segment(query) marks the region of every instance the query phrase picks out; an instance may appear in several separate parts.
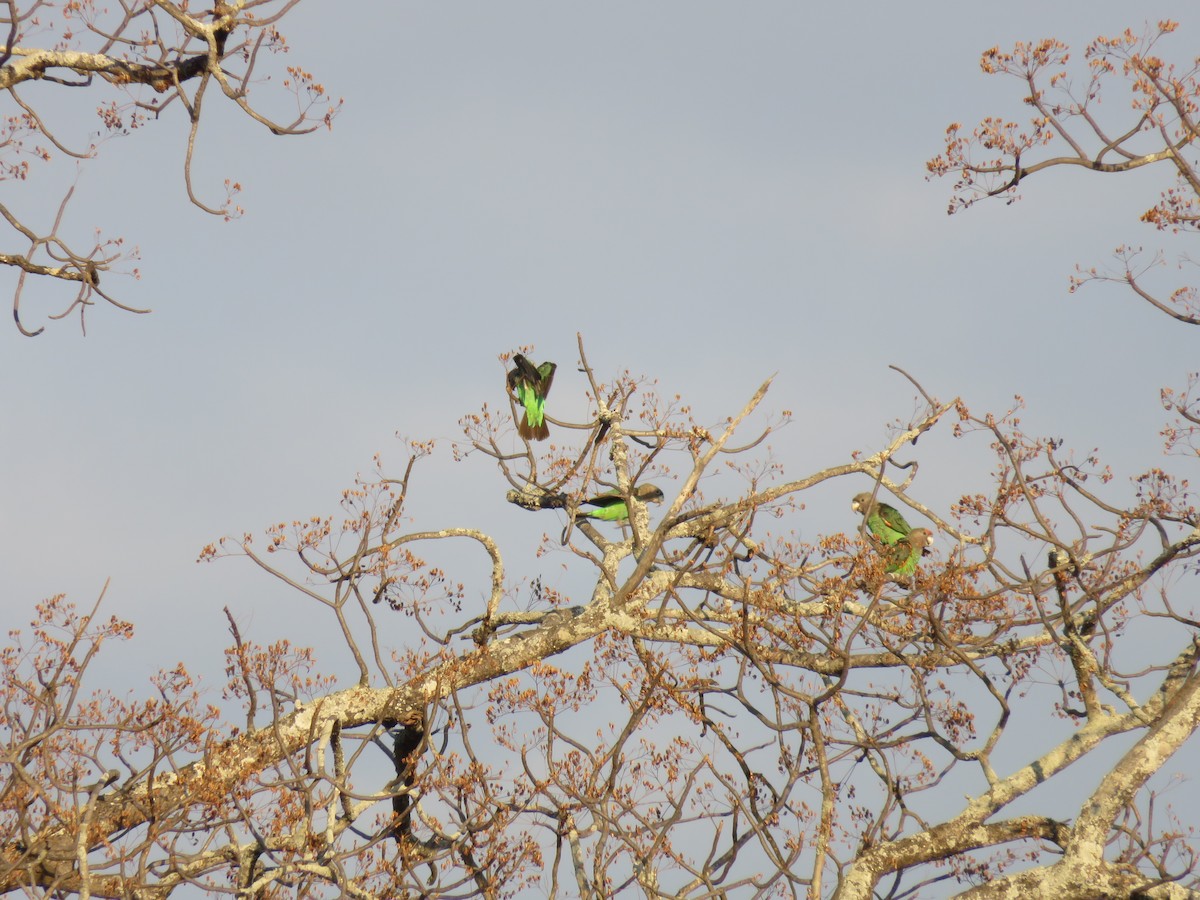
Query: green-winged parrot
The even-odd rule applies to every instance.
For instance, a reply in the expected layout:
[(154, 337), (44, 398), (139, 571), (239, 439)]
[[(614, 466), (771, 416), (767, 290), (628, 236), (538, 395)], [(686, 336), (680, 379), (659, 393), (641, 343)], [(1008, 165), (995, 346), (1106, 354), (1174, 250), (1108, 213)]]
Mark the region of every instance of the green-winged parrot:
[(549, 430), (545, 420), (545, 402), (555, 375), (556, 363), (545, 362), (535, 367), (523, 354), (516, 353), (513, 358), (514, 367), (507, 375), (507, 384), (523, 408), (517, 415), (518, 434), (525, 440), (546, 440), (549, 436)]
[(927, 545), (932, 542), (932, 534), (930, 530), (923, 528), (914, 528), (905, 536), (897, 541), (888, 551), (889, 561), (885, 568), (885, 572), (908, 576), (914, 573)]
[(882, 543), (889, 546), (893, 545), (910, 533), (912, 529), (899, 512), (890, 505), (872, 501), (871, 494), (863, 492), (854, 496), (852, 500), (852, 509), (865, 516), (868, 528)]
[[(625, 499), (619, 490), (614, 489), (584, 500), (584, 504), (597, 507), (597, 512), (587, 511), (581, 513), (581, 516), (609, 521), (624, 521), (628, 519), (629, 513)], [(633, 497), (643, 503), (658, 503), (663, 501), (664, 495), (661, 489), (651, 484), (640, 484), (634, 489)]]

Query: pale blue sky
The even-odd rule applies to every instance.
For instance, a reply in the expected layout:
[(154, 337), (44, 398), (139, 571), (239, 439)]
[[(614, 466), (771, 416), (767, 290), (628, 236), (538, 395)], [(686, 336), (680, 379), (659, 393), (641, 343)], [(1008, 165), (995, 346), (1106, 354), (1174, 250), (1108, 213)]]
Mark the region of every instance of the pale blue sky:
[[(152, 316), (93, 309), (86, 338), (64, 321), (32, 341), (4, 328), (5, 421), (0, 537), (10, 575), (8, 615), (18, 625), (37, 599), (62, 591), (88, 605), (111, 575), (107, 611), (135, 621), (139, 634), (111, 677), (133, 683), (182, 657), (202, 673), (220, 675), (227, 603), (254, 640), (318, 641), (324, 626), (244, 562), (196, 566), (198, 549), (218, 536), (335, 510), (340, 491), (381, 450), (398, 473), (405, 455), (393, 436), (459, 438), (458, 417), (505, 400), (498, 354), (532, 342), (536, 357), (557, 359), (556, 411), (583, 410), (583, 378), (573, 373), (577, 330), (599, 372), (645, 371), (712, 423), (736, 412), (764, 378), (778, 372), (767, 407), (794, 410), (796, 420), (772, 444), (796, 478), (882, 444), (886, 423), (913, 411), (913, 390), (886, 366), (899, 363), (941, 399), (961, 394), (976, 411), (1004, 409), (1014, 393), (1026, 397), (1029, 429), (1102, 451), (1122, 478), (1157, 463), (1158, 391), (1196, 365), (1194, 335), (1112, 288), (1065, 293), (1074, 262), (1101, 263), (1117, 243), (1156, 240), (1135, 218), (1166, 184), (1166, 172), (1109, 180), (1066, 171), (1030, 182), (1022, 203), (944, 215), (951, 184), (923, 179), (947, 124), (995, 113), (1023, 117), (1018, 83), (980, 74), (979, 51), (1052, 34), (1081, 49), (1087, 39), (1185, 10), (1184, 3), (1109, 3), (875, 4), (854, 8), (785, 3), (640, 3), (372, 4), (370, 16), (339, 26), (327, 4), (302, 3), (284, 24), (293, 58), (347, 102), (331, 133), (278, 139), (210, 98), (196, 169), (198, 190), (213, 198), (227, 176), (245, 184), (246, 217), (228, 225), (187, 206), (181, 175), (185, 130), (178, 111), (109, 146), (84, 170), (71, 218), (79, 236), (98, 224), (142, 247), (142, 280), (105, 283)], [(477, 526), (499, 534), (514, 579), (561, 565), (533, 560), (533, 539), (558, 526), (505, 505), (502, 480), (482, 458), (458, 466), (438, 458), (422, 467), (411, 504), (416, 527)], [(922, 441), (922, 481), (914, 493), (936, 506), (987, 484), (989, 460), (960, 458), (946, 438)], [(803, 536), (855, 527), (841, 487), (809, 497)], [(1200, 17), (1165, 46), (1186, 59), (1200, 43)], [(54, 195), (49, 174), (25, 187), (27, 204)], [(47, 310), (30, 292), (22, 310), (34, 328)]]

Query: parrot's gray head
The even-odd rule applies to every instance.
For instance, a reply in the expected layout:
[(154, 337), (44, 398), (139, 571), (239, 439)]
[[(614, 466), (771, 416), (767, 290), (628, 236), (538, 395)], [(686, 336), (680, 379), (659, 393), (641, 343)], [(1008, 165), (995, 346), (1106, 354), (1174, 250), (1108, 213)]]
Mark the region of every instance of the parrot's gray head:
[(913, 529), (902, 539), (915, 549), (922, 549), (929, 545), (932, 541), (933, 536), (930, 530), (922, 527)]
[(652, 484), (643, 484), (637, 486), (634, 492), (634, 496), (643, 503), (652, 502), (659, 503), (664, 500), (664, 493), (660, 488)]
[(852, 510), (856, 512), (863, 513), (871, 506), (871, 494), (865, 492), (855, 495), (852, 499)]

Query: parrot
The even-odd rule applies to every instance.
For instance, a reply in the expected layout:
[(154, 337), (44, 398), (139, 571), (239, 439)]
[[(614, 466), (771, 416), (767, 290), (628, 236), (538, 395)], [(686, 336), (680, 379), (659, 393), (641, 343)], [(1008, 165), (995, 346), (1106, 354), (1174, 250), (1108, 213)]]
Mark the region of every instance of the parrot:
[(932, 542), (932, 533), (927, 528), (914, 528), (904, 537), (898, 540), (891, 548), (889, 552), (890, 558), (885, 568), (885, 572), (908, 576), (914, 573), (927, 545)]
[[(625, 498), (619, 490), (614, 489), (582, 501), (584, 504), (597, 507), (598, 512), (582, 512), (581, 516), (609, 521), (624, 521), (628, 519), (629, 513)], [(664, 495), (661, 489), (651, 484), (640, 484), (633, 490), (633, 497), (644, 503), (653, 502), (658, 503), (663, 501)]]
[(507, 375), (508, 389), (514, 393), (523, 410), (517, 414), (518, 433), (525, 440), (546, 440), (550, 434), (545, 419), (545, 401), (550, 389), (557, 366), (552, 362), (544, 362), (536, 367), (522, 354), (516, 353), (513, 358), (514, 368)]
[(890, 505), (871, 501), (871, 494), (863, 492), (852, 497), (852, 510), (865, 515), (868, 528), (882, 543), (889, 546), (893, 545), (910, 533), (912, 529), (899, 512)]

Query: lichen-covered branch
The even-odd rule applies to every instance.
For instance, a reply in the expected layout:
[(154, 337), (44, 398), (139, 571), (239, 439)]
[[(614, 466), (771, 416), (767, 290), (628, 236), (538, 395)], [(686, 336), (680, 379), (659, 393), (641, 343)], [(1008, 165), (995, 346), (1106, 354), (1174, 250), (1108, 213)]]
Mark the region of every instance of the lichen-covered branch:
[[(45, 6), (40, 0), (8, 0), (7, 43), (0, 47), (0, 91), (12, 107), (0, 124), (0, 178), (15, 188), (36, 180), (38, 166), (55, 164), (55, 153), (81, 161), (96, 157), (107, 136), (129, 133), (161, 119), (170, 120), (172, 107), (179, 107), (187, 118), (189, 135), (184, 161), (185, 190), (195, 207), (229, 219), (241, 214), (234, 201), (241, 188), (234, 178), (226, 179), (220, 199), (204, 201), (192, 182), (192, 161), (206, 87), (211, 81), (252, 120), (278, 135), (299, 135), (330, 125), (341, 103), (332, 101), (311, 73), (298, 66), (288, 66), (281, 91), (292, 96), (298, 109), (286, 118), (260, 104), (274, 102), (267, 94), (250, 103), (249, 80), (264, 56), (274, 57), (287, 51), (287, 42), (276, 25), (299, 0), (256, 0), (228, 3), (222, 0), (201, 11), (164, 0), (141, 0), (98, 11), (90, 2), (65, 4), (59, 34), (47, 33), (35, 12)], [(45, 326), (31, 328), (22, 323), (21, 305), (28, 277), (79, 284), (75, 297), (48, 316), (54, 320), (78, 311), (82, 323), (87, 310), (101, 300), (120, 309), (138, 312), (109, 293), (118, 264), (136, 260), (137, 252), (122, 249), (124, 239), (98, 235), (93, 248), (72, 250), (62, 238), (63, 217), (73, 186), (58, 205), (58, 216), (49, 224), (54, 206), (46, 207), (44, 220), (36, 213), (15, 214), (11, 203), (4, 207), (4, 219), (23, 241), (0, 254), (0, 264), (20, 270), (12, 310), (18, 328), (24, 335), (39, 335)], [(96, 130), (69, 119), (59, 122), (52, 99), (33, 104), (19, 90), (33, 81), (97, 93), (102, 132), (98, 142), (92, 134)], [(49, 41), (39, 47), (24, 41), (27, 29), (31, 40)], [(98, 288), (104, 273), (106, 289)]]

